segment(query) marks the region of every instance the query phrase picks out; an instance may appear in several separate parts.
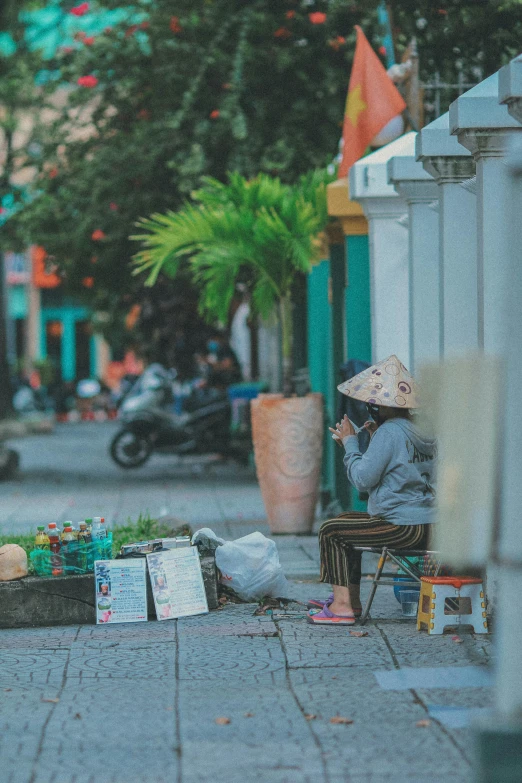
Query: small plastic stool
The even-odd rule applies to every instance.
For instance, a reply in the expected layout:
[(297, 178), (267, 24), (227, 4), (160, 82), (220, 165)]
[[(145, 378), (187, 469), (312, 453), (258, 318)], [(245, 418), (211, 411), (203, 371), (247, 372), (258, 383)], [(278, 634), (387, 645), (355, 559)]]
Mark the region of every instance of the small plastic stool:
[(488, 633), (486, 606), (482, 580), (478, 578), (464, 577), (423, 577), (421, 579), (421, 587), (417, 620), (417, 630), (427, 629), (428, 634), (442, 634), (447, 626), (471, 625), (475, 633)]

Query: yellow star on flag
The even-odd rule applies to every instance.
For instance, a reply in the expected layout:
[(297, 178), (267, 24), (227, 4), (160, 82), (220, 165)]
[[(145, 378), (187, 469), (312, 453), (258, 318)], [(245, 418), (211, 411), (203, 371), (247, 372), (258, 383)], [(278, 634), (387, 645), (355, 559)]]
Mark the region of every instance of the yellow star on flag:
[(347, 100), (345, 113), (354, 128), (356, 127), (359, 115), (367, 108), (367, 105), (361, 97), (361, 85), (359, 84), (349, 91)]
[(363, 156), (366, 149), (380, 130), (393, 118), (400, 114), (406, 107), (406, 103), (391, 80), (379, 58), (372, 48), (361, 28), (356, 25), (357, 37), (356, 48), (350, 77), (343, 124), (343, 153), (338, 172), (338, 178), (346, 177), (352, 165)]

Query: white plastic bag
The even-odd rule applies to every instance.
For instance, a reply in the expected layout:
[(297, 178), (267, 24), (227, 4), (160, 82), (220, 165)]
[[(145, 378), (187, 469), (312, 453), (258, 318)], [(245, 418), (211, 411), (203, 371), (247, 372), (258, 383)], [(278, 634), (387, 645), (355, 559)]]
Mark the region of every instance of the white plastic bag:
[(224, 545), (225, 541), (219, 537), (209, 528), (200, 528), (193, 536), (191, 541), (192, 545), (197, 545), (206, 550), (215, 551), (220, 546)]
[(267, 538), (258, 531), (234, 541), (226, 542), (216, 550), (216, 564), (221, 573), (221, 583), (231, 588), (244, 600), (257, 600), (264, 597), (285, 598), (290, 596), (291, 588), (282, 570), (277, 549), (275, 542)]

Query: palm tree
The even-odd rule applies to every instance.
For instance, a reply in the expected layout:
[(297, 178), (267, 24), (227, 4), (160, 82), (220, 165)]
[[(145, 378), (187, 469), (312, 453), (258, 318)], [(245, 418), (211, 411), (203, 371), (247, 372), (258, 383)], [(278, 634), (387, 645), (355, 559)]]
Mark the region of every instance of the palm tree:
[(137, 223), (145, 232), (131, 238), (142, 242), (142, 250), (133, 258), (137, 273), (148, 272), (147, 285), (153, 285), (161, 271), (172, 278), (177, 275), (183, 261), (187, 259), (194, 279), (200, 290), (200, 310), (208, 317), (226, 321), (237, 284), (245, 283), (250, 291), (253, 312), (266, 318), (278, 307), (282, 334), (283, 386), (286, 396), (292, 392), (292, 354), (293, 338), (291, 292), (296, 275), (310, 272), (312, 264), (321, 257), (321, 235), (329, 219), (326, 204), (326, 185), (330, 178), (321, 170), (305, 176), (294, 186), (284, 184), (278, 179), (262, 173), (250, 181), (238, 174), (230, 174), (227, 184), (206, 177), (202, 188), (193, 194), (194, 203), (187, 203), (180, 211), (154, 215)]

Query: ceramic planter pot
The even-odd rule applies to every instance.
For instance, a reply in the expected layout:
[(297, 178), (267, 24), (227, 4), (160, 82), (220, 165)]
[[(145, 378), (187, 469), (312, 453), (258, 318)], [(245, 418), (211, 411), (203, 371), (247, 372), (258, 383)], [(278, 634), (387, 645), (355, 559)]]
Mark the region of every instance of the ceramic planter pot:
[(323, 395), (314, 393), (303, 397), (284, 398), (281, 394), (260, 394), (251, 404), (254, 450), (257, 474), (270, 527), (273, 533), (309, 533), (313, 525), (318, 498), (323, 444)]

